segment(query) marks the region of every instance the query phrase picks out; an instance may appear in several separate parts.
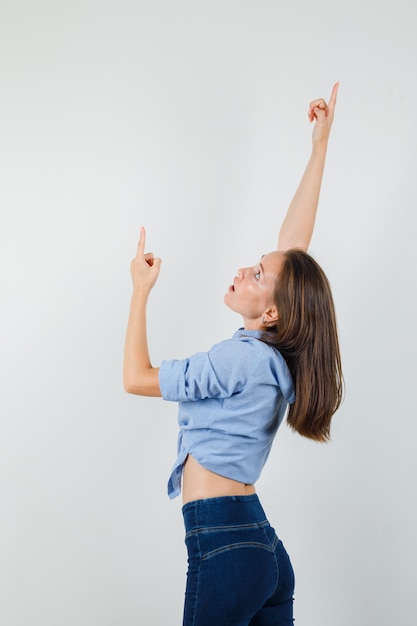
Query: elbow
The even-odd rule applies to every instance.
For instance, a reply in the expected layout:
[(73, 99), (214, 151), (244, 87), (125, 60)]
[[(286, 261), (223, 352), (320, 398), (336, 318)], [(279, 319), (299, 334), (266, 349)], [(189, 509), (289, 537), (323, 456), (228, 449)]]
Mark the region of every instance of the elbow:
[(129, 376), (125, 371), (123, 378), (123, 385), (124, 391), (128, 393), (128, 394), (141, 395), (140, 392), (140, 388), (141, 386), (137, 376), (135, 377)]
[(126, 393), (142, 396), (150, 396), (159, 397), (162, 395), (159, 387), (158, 372), (158, 368), (150, 368), (150, 369), (140, 373), (136, 372), (134, 375), (130, 375), (125, 372), (123, 378), (123, 387)]
[(137, 393), (135, 390), (135, 386), (129, 381), (125, 379), (123, 381), (123, 387), (125, 392), (129, 394), (133, 394)]
[(130, 394), (134, 394), (138, 392), (135, 392), (135, 387), (128, 381), (123, 381), (123, 385), (124, 391)]

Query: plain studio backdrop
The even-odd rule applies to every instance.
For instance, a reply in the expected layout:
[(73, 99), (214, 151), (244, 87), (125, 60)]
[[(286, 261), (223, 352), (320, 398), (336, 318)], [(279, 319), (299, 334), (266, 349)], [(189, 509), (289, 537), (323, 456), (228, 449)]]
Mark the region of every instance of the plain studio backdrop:
[(331, 444), (309, 443), (282, 425), (257, 488), (265, 509), (291, 555), (296, 573), (295, 618), (299, 626), (416, 626), (416, 472), (416, 198), (416, 7), (415, 0), (291, 2), (258, 0), (184, 1), (3, 0), (0, 11), (1, 290), (0, 623), (4, 626), (175, 626), (181, 623), (186, 567), (180, 499), (169, 501), (165, 485), (176, 454), (176, 404), (128, 395), (122, 389), (122, 356), (131, 289), (129, 269), (141, 223), (147, 228), (147, 248), (162, 258), (162, 271), (149, 303), (149, 341), (154, 366), (164, 358), (183, 358), (231, 335), (242, 320), (223, 305), (223, 296), (240, 266), (250, 265), (275, 246), (278, 229), (309, 156), (312, 127), (306, 118), (310, 99), (329, 96), (334, 81), (341, 83), (311, 252), (330, 276), (337, 310), (347, 395), (333, 422)]

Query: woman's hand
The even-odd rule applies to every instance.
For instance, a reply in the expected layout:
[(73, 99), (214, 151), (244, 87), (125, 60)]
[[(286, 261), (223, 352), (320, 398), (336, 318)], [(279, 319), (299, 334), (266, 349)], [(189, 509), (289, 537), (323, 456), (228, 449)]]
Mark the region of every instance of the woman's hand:
[(329, 136), (333, 120), (339, 83), (337, 83), (333, 86), (328, 106), (323, 98), (315, 100), (310, 103), (308, 115), (310, 122), (316, 121), (313, 131), (312, 138), (313, 145), (323, 143), (327, 143)]
[(142, 225), (140, 232), (140, 236), (138, 244), (136, 256), (131, 262), (130, 268), (134, 292), (142, 291), (146, 294), (148, 294), (154, 285), (158, 277), (161, 264), (161, 258), (155, 258), (152, 253), (144, 253), (145, 241), (145, 230)]

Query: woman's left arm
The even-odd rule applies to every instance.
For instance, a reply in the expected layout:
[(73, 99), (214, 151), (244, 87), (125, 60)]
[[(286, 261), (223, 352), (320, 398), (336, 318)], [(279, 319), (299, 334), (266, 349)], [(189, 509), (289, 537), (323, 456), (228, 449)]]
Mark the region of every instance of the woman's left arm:
[(149, 355), (146, 324), (146, 315), (147, 303), (150, 292), (158, 277), (161, 263), (161, 259), (155, 258), (152, 253), (144, 253), (145, 239), (145, 232), (142, 226), (136, 256), (131, 263), (131, 271), (133, 290), (125, 343), (123, 377), (124, 389), (129, 393), (147, 396), (161, 396), (158, 375), (159, 369), (152, 366)]
[(315, 121), (312, 138), (312, 152), (298, 187), (291, 202), (281, 227), (278, 239), (278, 250), (284, 251), (293, 248), (307, 250), (313, 233), (326, 157), (328, 140), (333, 120), (339, 83), (336, 83), (333, 87), (328, 105), (323, 99), (314, 100), (310, 104), (308, 116), (311, 122)]

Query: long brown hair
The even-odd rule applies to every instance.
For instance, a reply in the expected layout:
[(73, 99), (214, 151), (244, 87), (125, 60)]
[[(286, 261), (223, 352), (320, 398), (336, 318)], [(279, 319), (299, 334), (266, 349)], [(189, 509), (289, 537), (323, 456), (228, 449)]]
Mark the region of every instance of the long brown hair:
[(336, 320), (333, 299), (328, 279), (316, 261), (308, 254), (302, 250), (294, 249), (285, 252), (285, 260), (276, 282), (274, 298), (279, 317), (276, 327), (269, 328), (262, 334), (262, 340), (278, 350), (284, 358), (289, 368), (295, 384), (295, 402), (290, 405), (287, 421), (293, 430), (304, 436), (317, 441), (325, 441), (330, 439), (330, 424), (332, 416), (339, 407), (343, 398), (343, 378)]

